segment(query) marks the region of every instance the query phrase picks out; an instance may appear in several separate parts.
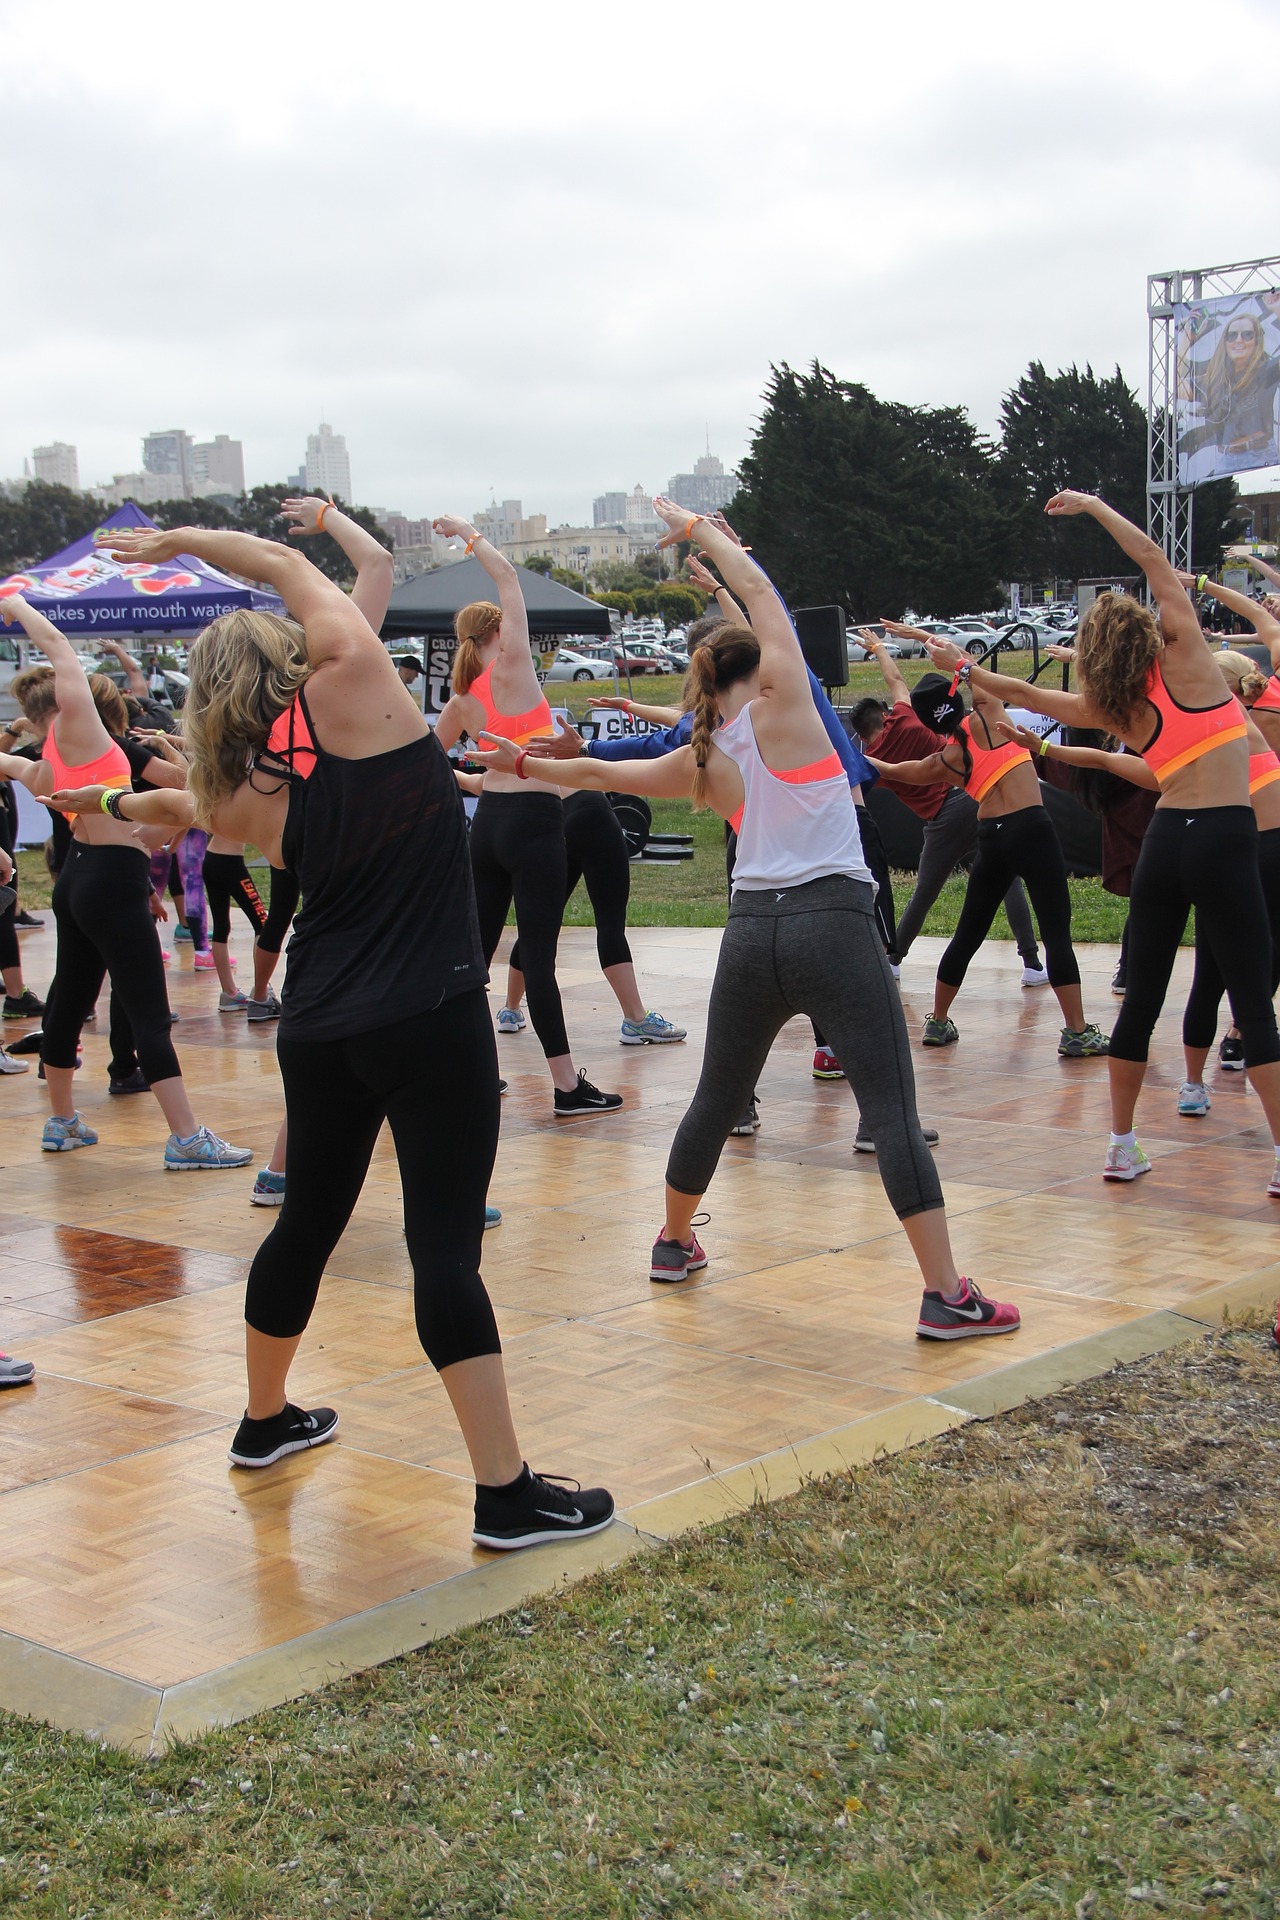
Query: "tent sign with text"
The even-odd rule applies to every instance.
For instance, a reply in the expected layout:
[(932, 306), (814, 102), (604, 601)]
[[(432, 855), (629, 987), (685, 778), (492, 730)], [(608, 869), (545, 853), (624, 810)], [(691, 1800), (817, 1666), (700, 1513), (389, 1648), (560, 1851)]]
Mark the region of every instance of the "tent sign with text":
[(1280, 289), (1208, 299), (1176, 307), (1178, 486), (1188, 489), (1213, 478), (1280, 464)]

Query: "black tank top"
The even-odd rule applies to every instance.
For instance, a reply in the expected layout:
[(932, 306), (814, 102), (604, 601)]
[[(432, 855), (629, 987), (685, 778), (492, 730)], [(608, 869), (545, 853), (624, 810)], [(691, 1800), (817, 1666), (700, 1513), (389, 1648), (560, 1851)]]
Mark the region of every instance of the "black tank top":
[(370, 759), (344, 759), (329, 754), (317, 738), (302, 691), (289, 718), (301, 707), (297, 747), (273, 747), (260, 772), (269, 776), (277, 759), (290, 779), (289, 807), (282, 842), (283, 859), (301, 887), (302, 904), (288, 949), (279, 1031), (288, 1039), (320, 1041), (347, 1037), (394, 1023), (486, 983), (462, 801), (449, 761), (431, 733)]

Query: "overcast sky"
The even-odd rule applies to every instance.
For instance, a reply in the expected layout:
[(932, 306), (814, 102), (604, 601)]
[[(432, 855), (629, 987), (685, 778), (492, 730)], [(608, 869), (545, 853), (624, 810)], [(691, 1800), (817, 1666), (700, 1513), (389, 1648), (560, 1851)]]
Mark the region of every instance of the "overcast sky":
[(107, 11), (72, 0), (0, 0), (5, 297), (0, 333), (0, 476), (19, 472), (33, 445), (62, 438), (78, 445), (83, 484), (138, 467), (143, 432), (173, 425), (243, 439), (249, 484), (293, 472), (322, 416), (347, 436), (356, 500), (415, 514), (478, 510), (493, 493), (577, 522), (604, 488), (661, 487), (710, 443), (729, 465), (747, 448), (771, 362), (822, 363), (896, 401), (964, 404), (984, 430), (1029, 359), (1121, 368), (1146, 397), (1145, 274), (1280, 253), (1280, 161), (1273, 136), (1280, 11), (1274, 0), (1095, 0), (1056, 9), (1002, 1), (698, 6), (430, 9), (401, 0), (192, 8), (141, 0)]

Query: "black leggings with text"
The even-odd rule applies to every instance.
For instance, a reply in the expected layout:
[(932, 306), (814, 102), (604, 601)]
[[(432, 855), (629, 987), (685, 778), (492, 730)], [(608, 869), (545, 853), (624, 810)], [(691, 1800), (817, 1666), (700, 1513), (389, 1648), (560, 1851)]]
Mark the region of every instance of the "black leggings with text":
[[(496, 1047), (485, 991), (477, 988), (394, 1024), (329, 1042), (278, 1038), (277, 1051), (285, 1091), (288, 1126), (285, 1199), (275, 1225), (255, 1256), (247, 1282), (246, 1321), (268, 1337), (291, 1338), (304, 1331), (314, 1306), (323, 1270), (354, 1212), (383, 1122), (390, 1125), (400, 1176), (418, 1336), (436, 1369), (501, 1350), (493, 1311), (479, 1271), (486, 1195), (496, 1152), (500, 1115)], [(464, 1099), (442, 1098), (444, 1089), (463, 1089)]]
[(486, 962), (490, 963), (500, 940), (509, 908), (514, 903), (530, 1019), (547, 1058), (566, 1056), (569, 1046), (555, 970), (557, 944), (566, 896), (567, 861), (562, 803), (558, 795), (547, 793), (484, 793), (472, 818), (469, 841), (481, 940)]
[(1016, 878), (1023, 881), (1037, 918), (1050, 985), (1056, 988), (1080, 984), (1080, 973), (1071, 940), (1071, 906), (1065, 866), (1060, 845), (1046, 808), (1036, 805), (978, 823), (976, 853), (956, 931), (939, 964), (937, 978), (943, 985), (959, 988), (964, 980), (968, 965), (986, 938), (1000, 905)]
[[(620, 823), (605, 794), (594, 790), (568, 793), (562, 805), (567, 861), (565, 905), (582, 879), (593, 909), (599, 966), (603, 970), (632, 961), (632, 955), (625, 933), (630, 884), (629, 853)], [(519, 937), (510, 954), (510, 966), (522, 972)]]
[(1257, 824), (1251, 807), (1217, 807), (1194, 811), (1157, 805), (1135, 865), (1130, 894), (1129, 947), (1125, 994), (1109, 1045), (1111, 1058), (1146, 1062), (1150, 1038), (1163, 1005), (1181, 937), (1192, 909), (1230, 999), (1248, 1067), (1280, 1061), (1280, 1043), (1270, 989), (1272, 954), (1270, 928), (1259, 875)]
[(211, 941), (215, 944), (227, 944), (230, 935), (231, 907), (233, 903), (240, 909), (258, 937), (266, 923), (267, 909), (252, 879), (242, 856), (206, 852), (203, 864), (204, 885), (209, 911)]

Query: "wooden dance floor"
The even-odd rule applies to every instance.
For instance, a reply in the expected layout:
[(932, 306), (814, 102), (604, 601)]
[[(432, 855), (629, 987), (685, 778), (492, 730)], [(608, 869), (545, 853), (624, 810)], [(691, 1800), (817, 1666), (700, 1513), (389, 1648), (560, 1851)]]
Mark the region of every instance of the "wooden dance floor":
[[(942, 1130), (938, 1152), (961, 1268), (1022, 1307), (1024, 1328), (1012, 1338), (932, 1345), (913, 1338), (919, 1284), (870, 1157), (851, 1155), (854, 1107), (846, 1086), (812, 1081), (809, 1025), (797, 1020), (782, 1035), (761, 1082), (762, 1132), (730, 1143), (710, 1195), (706, 1274), (675, 1289), (647, 1281), (667, 1147), (697, 1074), (718, 933), (688, 928), (632, 935), (648, 1001), (691, 1030), (686, 1046), (624, 1050), (589, 931), (562, 935), (562, 975), (575, 1057), (594, 1080), (627, 1096), (620, 1117), (557, 1124), (533, 1031), (498, 1041), (509, 1092), (492, 1195), (505, 1220), (485, 1241), (485, 1275), (502, 1327), (519, 1433), (534, 1467), (601, 1480), (615, 1491), (623, 1519), (602, 1537), (498, 1559), (471, 1550), (468, 1466), (443, 1393), (415, 1341), (395, 1163), (385, 1134), (360, 1206), (332, 1262), (293, 1376), (295, 1396), (340, 1409), (338, 1441), (259, 1473), (231, 1470), (225, 1450), (243, 1406), (242, 1295), (248, 1260), (276, 1216), (248, 1205), (251, 1173), (164, 1174), (164, 1125), (152, 1099), (106, 1097), (106, 1006), (86, 1034), (77, 1101), (102, 1138), (97, 1149), (50, 1156), (37, 1149), (46, 1103), (35, 1073), (0, 1080), (0, 1344), (38, 1364), (36, 1386), (0, 1394), (0, 1705), (142, 1749), (252, 1711), (409, 1648), (739, 1505), (1191, 1335), (1206, 1321), (1276, 1295), (1280, 1203), (1266, 1201), (1270, 1144), (1242, 1075), (1219, 1075), (1207, 1119), (1177, 1119), (1178, 1015), (1190, 964), (1184, 953), (1156, 1044), (1140, 1130), (1156, 1170), (1133, 1187), (1104, 1186), (1106, 1063), (1057, 1059), (1058, 1008), (1048, 991), (1022, 992), (1012, 946), (984, 948), (957, 1005), (959, 1047), (915, 1054), (922, 1116)], [(193, 972), (189, 946), (169, 969), (180, 1054), (200, 1118), (265, 1161), (282, 1110), (272, 1028), (216, 1013), (217, 978)], [(927, 1010), (939, 942), (921, 941), (904, 971), (903, 999), (915, 1035)], [(1112, 949), (1085, 949), (1086, 1013), (1109, 1026)], [(22, 936), (27, 979), (43, 991), (53, 963), (53, 929)], [(467, 1087), (441, 1085), (441, 1101), (465, 1103)], [(241, 978), (249, 975), (248, 939), (237, 931)]]

